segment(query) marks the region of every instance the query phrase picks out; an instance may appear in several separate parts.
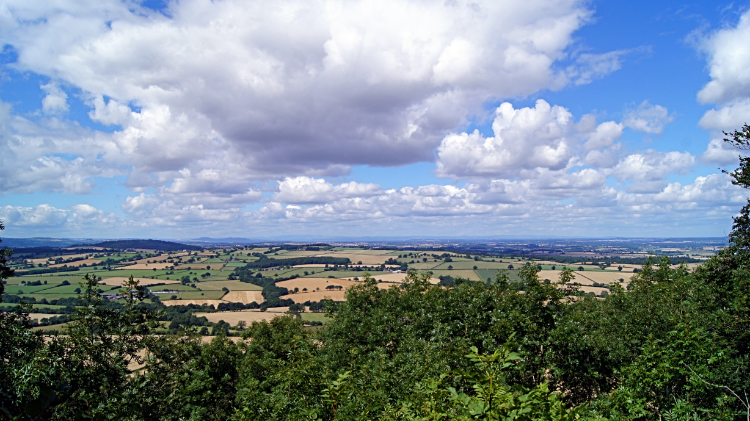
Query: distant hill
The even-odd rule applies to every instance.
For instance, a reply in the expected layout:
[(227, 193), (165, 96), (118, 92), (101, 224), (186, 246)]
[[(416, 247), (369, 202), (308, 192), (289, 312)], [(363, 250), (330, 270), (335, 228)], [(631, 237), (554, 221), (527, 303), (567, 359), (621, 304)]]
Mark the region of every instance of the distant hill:
[(189, 250), (202, 250), (202, 247), (160, 240), (146, 240), (132, 239), (130, 240), (120, 240), (104, 241), (99, 243), (75, 245), (70, 247), (99, 247), (117, 249), (152, 249), (164, 251)]
[(63, 248), (75, 244), (85, 246), (101, 240), (61, 238), (38, 237), (32, 238), (19, 238), (3, 237), (0, 247), (19, 248), (50, 247)]

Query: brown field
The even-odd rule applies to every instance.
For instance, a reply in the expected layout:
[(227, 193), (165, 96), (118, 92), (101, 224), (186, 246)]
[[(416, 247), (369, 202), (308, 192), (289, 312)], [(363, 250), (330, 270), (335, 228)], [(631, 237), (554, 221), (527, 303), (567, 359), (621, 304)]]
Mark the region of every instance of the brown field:
[(355, 281), (344, 279), (318, 278), (297, 278), (275, 283), (279, 287), (286, 288), (291, 291), (295, 288), (299, 288), (300, 292), (303, 288), (307, 288), (308, 291), (312, 292), (318, 289), (321, 291), (326, 291), (326, 287), (333, 285), (340, 285), (345, 289), (357, 283)]
[(33, 319), (38, 321), (44, 318), (49, 318), (63, 315), (61, 314), (55, 314), (35, 313), (28, 313), (29, 319)]
[(629, 282), (631, 277), (635, 274), (631, 272), (627, 273), (623, 268), (623, 272), (613, 271), (615, 272), (576, 272), (581, 275), (580, 278), (587, 278), (592, 281), (595, 282), (608, 284), (614, 282), (619, 282), (620, 278), (624, 279), (625, 283)]
[(610, 292), (605, 288), (594, 287), (586, 286), (581, 286), (583, 287), (579, 287), (579, 291), (586, 293), (592, 292), (597, 295), (601, 294), (601, 292), (605, 291)]
[[(171, 284), (180, 283), (180, 281), (174, 280), (153, 279), (147, 278), (135, 278), (133, 279), (139, 281), (139, 285), (144, 286), (148, 286), (158, 284)], [(124, 281), (126, 281), (130, 278), (124, 277), (112, 277), (104, 279), (99, 283), (104, 285), (117, 286), (122, 285)]]
[[(619, 282), (620, 277), (624, 279), (626, 284), (634, 273), (626, 273), (623, 269), (623, 272), (613, 271), (602, 272), (586, 271), (581, 272), (577, 271), (574, 272), (575, 277), (574, 282), (577, 282), (583, 285), (590, 285), (594, 282), (608, 284), (615, 282)], [(538, 275), (540, 279), (549, 279), (554, 282), (559, 280), (559, 270), (541, 270)]]
[(286, 295), (279, 297), (282, 299), (292, 299), (296, 303), (303, 303), (307, 301), (320, 301), (324, 299), (331, 299), (335, 301), (345, 301), (345, 290), (337, 291), (325, 291), (321, 290), (321, 291), (303, 293), (299, 293)]
[(64, 263), (52, 265), (49, 265), (50, 268), (56, 268), (65, 266), (70, 267), (76, 267), (83, 266), (81, 265), (85, 264), (88, 266), (101, 263), (101, 260), (95, 259), (84, 259), (86, 260), (81, 260), (73, 262)]
[(222, 320), (235, 327), (239, 321), (245, 321), (248, 325), (253, 322), (260, 321), (269, 321), (276, 317), (288, 317), (290, 316), (282, 312), (261, 312), (257, 310), (245, 310), (243, 311), (233, 311), (209, 313), (195, 313), (195, 317), (206, 317), (211, 322), (215, 323)]
[(261, 303), (265, 301), (264, 297), (262, 295), (261, 291), (231, 291), (222, 297), (222, 301), (235, 302), (246, 304), (253, 302)]

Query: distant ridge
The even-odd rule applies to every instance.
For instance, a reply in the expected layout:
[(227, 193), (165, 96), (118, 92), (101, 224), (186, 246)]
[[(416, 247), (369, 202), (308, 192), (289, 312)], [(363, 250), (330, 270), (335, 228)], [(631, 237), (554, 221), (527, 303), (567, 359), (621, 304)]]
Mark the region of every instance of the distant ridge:
[(167, 241), (147, 239), (149, 240), (130, 239), (132, 240), (117, 240), (105, 241), (98, 243), (73, 245), (69, 247), (99, 247), (117, 249), (151, 249), (165, 251), (188, 250), (202, 250), (202, 247)]

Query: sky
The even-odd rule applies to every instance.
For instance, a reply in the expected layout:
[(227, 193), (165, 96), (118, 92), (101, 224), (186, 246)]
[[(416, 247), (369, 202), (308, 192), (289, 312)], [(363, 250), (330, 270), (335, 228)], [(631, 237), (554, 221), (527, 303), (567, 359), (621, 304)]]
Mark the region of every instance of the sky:
[(7, 237), (150, 238), (244, 237), (248, 238), (339, 237), (682, 237), (725, 236), (749, 195), (721, 171), (736, 168), (740, 152), (725, 144), (723, 131), (737, 131), (750, 117), (750, 3), (714, 1), (439, 0), (277, 0), (270, 2), (227, 0), (135, 1), (99, 0), (3, 0), (0, 4), (0, 213)]

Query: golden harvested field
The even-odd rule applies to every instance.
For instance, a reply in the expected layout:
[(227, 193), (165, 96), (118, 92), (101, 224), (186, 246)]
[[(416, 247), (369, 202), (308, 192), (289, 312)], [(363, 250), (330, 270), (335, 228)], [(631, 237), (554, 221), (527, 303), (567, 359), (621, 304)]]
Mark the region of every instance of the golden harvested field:
[(222, 297), (222, 301), (237, 302), (245, 304), (249, 304), (251, 302), (263, 303), (265, 300), (263, 296), (261, 291), (231, 291)]
[[(133, 279), (139, 281), (139, 285), (144, 286), (149, 286), (157, 284), (171, 284), (180, 283), (180, 281), (174, 280), (153, 279), (149, 278), (135, 278)], [(129, 279), (126, 277), (113, 277), (104, 279), (98, 283), (113, 286), (118, 286), (123, 284), (123, 282)]]
[(579, 286), (579, 291), (586, 293), (592, 292), (597, 295), (601, 294), (603, 291), (607, 291), (609, 294), (609, 291), (605, 288), (594, 287), (586, 286), (581, 286), (580, 288)]
[(38, 321), (44, 318), (48, 318), (60, 316), (63, 314), (55, 314), (35, 313), (28, 313), (29, 319), (33, 319)]
[(630, 272), (630, 273), (625, 272), (623, 268), (623, 272), (616, 272), (618, 271), (610, 272), (577, 272), (581, 278), (585, 277), (594, 282), (608, 284), (614, 282), (619, 282), (620, 278), (624, 279), (625, 284), (629, 282), (634, 273)]
[(320, 301), (324, 299), (331, 299), (335, 301), (345, 301), (345, 290), (337, 291), (325, 291), (321, 290), (321, 291), (303, 293), (299, 293), (286, 295), (279, 297), (282, 299), (292, 299), (296, 303), (303, 303), (307, 301)]
[[(583, 271), (584, 272), (574, 271), (575, 278), (574, 281), (584, 285), (590, 285), (594, 282), (608, 284), (615, 282), (619, 283), (619, 279), (622, 278), (625, 280), (625, 284), (628, 283), (633, 273), (628, 273), (624, 272), (612, 271), (603, 272)], [(559, 280), (559, 270), (541, 270), (538, 275), (540, 279), (549, 279), (554, 282)]]
[(257, 310), (245, 310), (243, 311), (233, 311), (209, 313), (195, 313), (195, 317), (206, 317), (211, 322), (215, 323), (222, 320), (235, 327), (239, 321), (245, 321), (248, 325), (253, 322), (260, 321), (269, 321), (276, 317), (288, 317), (290, 316), (282, 312), (261, 312)]
[(220, 290), (225, 287), (231, 291), (259, 291), (263, 289), (260, 286), (235, 280), (229, 281), (214, 281), (200, 282), (196, 285), (202, 290), (208, 291), (211, 290)]
[(49, 265), (50, 268), (56, 268), (65, 266), (70, 267), (77, 267), (81, 266), (85, 264), (88, 266), (101, 263), (101, 260), (95, 259), (84, 259), (86, 260), (81, 260), (73, 262), (64, 263), (52, 265)]
[(301, 292), (305, 287), (310, 293), (316, 290), (325, 291), (327, 286), (334, 285), (343, 286), (345, 289), (357, 283), (355, 281), (344, 279), (318, 278), (296, 278), (275, 283), (279, 287), (286, 288), (291, 291), (298, 287)]

